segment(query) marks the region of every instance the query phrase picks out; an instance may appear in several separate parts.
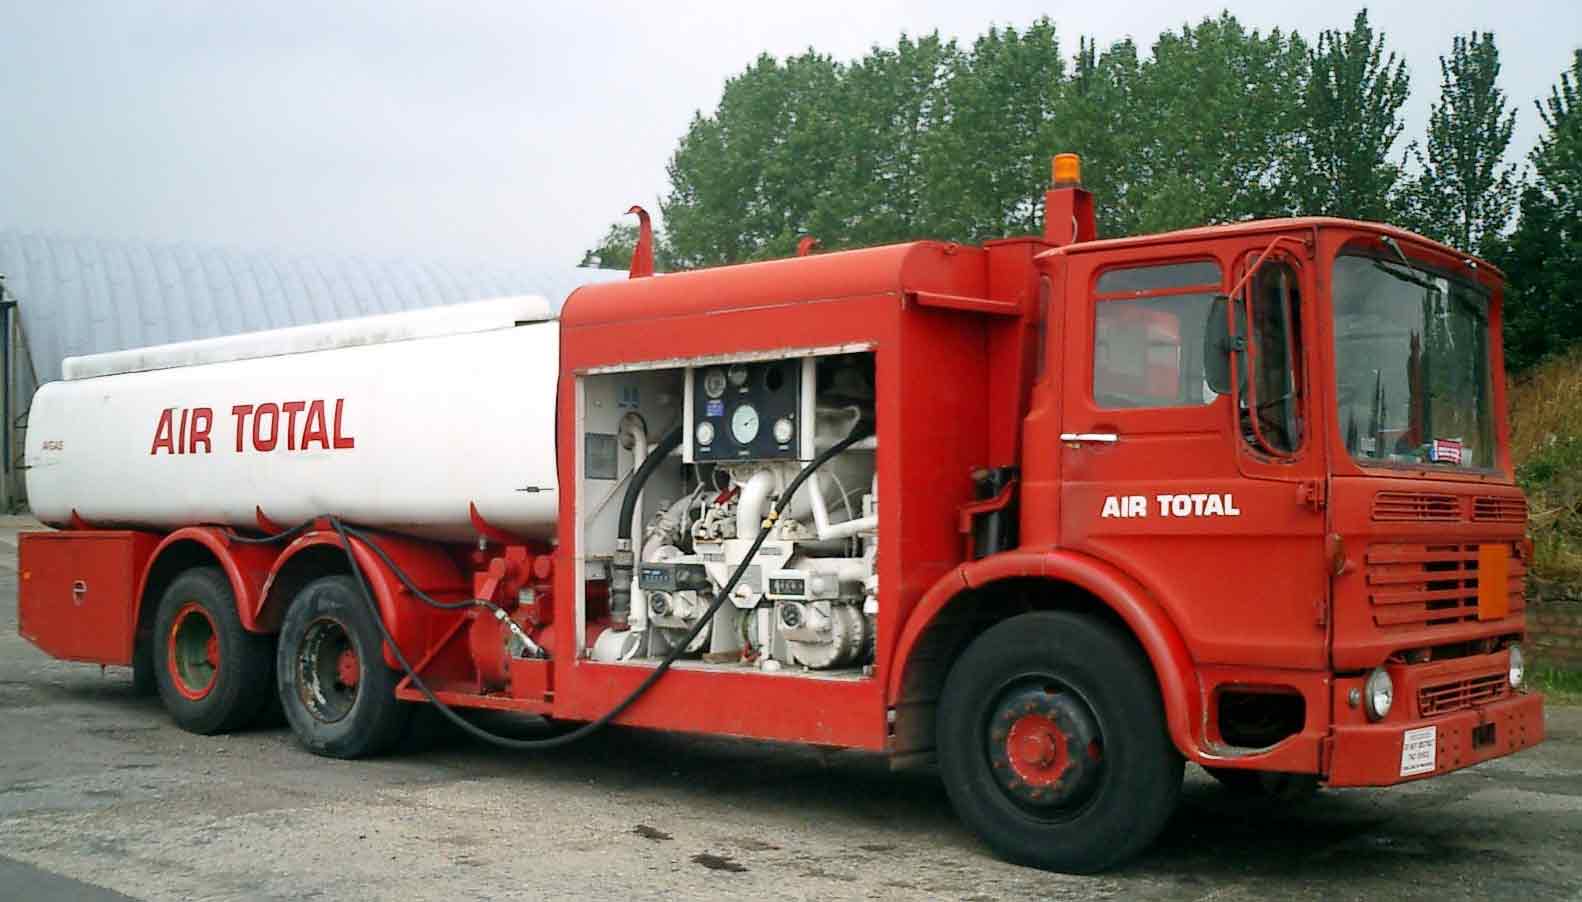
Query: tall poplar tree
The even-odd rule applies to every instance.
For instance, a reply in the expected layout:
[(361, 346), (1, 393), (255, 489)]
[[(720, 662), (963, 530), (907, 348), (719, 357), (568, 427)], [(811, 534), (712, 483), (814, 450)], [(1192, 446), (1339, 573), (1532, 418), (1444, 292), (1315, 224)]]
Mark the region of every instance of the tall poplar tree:
[(1533, 168), (1533, 181), (1522, 191), (1519, 224), (1496, 259), (1510, 278), (1505, 307), (1505, 339), (1507, 367), (1516, 371), (1582, 342), (1582, 50), (1577, 50), (1568, 71), (1537, 106), (1545, 129), (1529, 158)]
[(1391, 162), (1393, 148), (1405, 128), (1400, 111), (1408, 96), (1410, 84), (1406, 63), (1393, 52), (1386, 53), (1384, 36), (1374, 34), (1365, 9), (1357, 14), (1349, 32), (1323, 31), (1312, 49), (1300, 101), (1301, 137), (1286, 160), (1285, 182), (1297, 202), (1297, 212), (1310, 215), (1332, 215), (1371, 220), (1389, 220), (1401, 173), (1399, 165)]
[(1439, 57), (1442, 79), (1440, 100), (1431, 108), (1425, 147), (1413, 145), (1411, 153), (1422, 170), (1409, 193), (1409, 215), (1413, 224), (1426, 234), (1461, 249), (1481, 253), (1489, 248), (1489, 240), (1507, 228), (1517, 204), (1520, 187), (1516, 164), (1504, 161), (1514, 129), (1515, 115), (1498, 83), (1501, 65), (1493, 34), (1456, 35), (1450, 56)]

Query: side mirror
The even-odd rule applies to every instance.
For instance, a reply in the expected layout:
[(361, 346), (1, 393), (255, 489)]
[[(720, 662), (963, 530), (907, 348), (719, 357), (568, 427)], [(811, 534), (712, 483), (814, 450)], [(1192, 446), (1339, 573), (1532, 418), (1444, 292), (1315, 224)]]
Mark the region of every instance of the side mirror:
[(1238, 310), (1238, 329), (1233, 332), (1227, 311), (1230, 301), (1229, 297), (1220, 294), (1213, 301), (1208, 312), (1204, 332), (1204, 378), (1209, 388), (1217, 394), (1226, 395), (1231, 392), (1230, 354), (1246, 350), (1246, 340), (1243, 333), (1245, 326), (1245, 314)]

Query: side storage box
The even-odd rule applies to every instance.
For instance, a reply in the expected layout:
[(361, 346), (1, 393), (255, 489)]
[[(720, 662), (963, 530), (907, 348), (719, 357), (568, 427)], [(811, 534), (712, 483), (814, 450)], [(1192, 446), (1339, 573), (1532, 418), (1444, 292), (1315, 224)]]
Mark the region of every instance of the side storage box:
[(18, 633), (53, 657), (68, 660), (120, 665), (130, 665), (136, 621), (135, 600), (141, 575), (160, 538), (155, 534), (132, 531), (64, 531), (22, 533), (18, 551)]

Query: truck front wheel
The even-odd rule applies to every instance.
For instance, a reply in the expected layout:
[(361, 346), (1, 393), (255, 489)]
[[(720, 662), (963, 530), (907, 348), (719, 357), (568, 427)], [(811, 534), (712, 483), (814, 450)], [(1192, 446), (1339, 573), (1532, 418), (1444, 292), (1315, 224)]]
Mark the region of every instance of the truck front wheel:
[(352, 575), (331, 575), (310, 582), (293, 600), (283, 622), (277, 653), (276, 668), (280, 704), (300, 743), (316, 754), (338, 758), (357, 758), (385, 753), (401, 740), (413, 707), (395, 698), (398, 675), (384, 664), (382, 636)]
[(1062, 872), (1091, 873), (1113, 866), (1137, 854), (1155, 839), (1177, 805), (1185, 764), (1168, 737), (1158, 689), (1146, 659), (1129, 638), (1097, 619), (1069, 612), (1036, 612), (1013, 617), (986, 630), (952, 666), (938, 707), (937, 743), (942, 779), (958, 816), (1000, 855), (1015, 862)]
[(271, 675), (273, 656), (269, 636), (248, 633), (241, 625), (229, 580), (218, 567), (199, 567), (180, 574), (170, 584), (157, 607), (152, 646), (152, 673), (163, 703), (179, 726), (191, 732), (207, 735), (239, 729), (252, 723), (269, 699), (273, 681)]

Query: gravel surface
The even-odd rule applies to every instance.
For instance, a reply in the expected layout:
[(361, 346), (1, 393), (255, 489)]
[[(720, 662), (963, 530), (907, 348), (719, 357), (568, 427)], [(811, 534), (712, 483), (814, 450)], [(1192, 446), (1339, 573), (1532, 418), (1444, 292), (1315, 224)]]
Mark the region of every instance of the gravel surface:
[(191, 900), (611, 898), (906, 899), (1116, 898), (1133, 899), (1582, 899), (1582, 708), (1552, 708), (1546, 745), (1446, 777), (1390, 791), (1329, 791), (1298, 807), (1234, 800), (1196, 768), (1189, 768), (1183, 805), (1154, 849), (1124, 871), (1088, 878), (1050, 874), (998, 862), (957, 822), (935, 777), (892, 774), (876, 756), (616, 729), (564, 750), (530, 756), (495, 750), (438, 728), (395, 757), (340, 763), (307, 755), (281, 725), (214, 739), (189, 735), (173, 727), (156, 700), (132, 696), (129, 671), (53, 662), (16, 635), (14, 555), (0, 546), (0, 899)]

